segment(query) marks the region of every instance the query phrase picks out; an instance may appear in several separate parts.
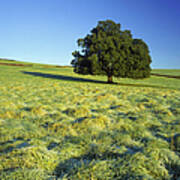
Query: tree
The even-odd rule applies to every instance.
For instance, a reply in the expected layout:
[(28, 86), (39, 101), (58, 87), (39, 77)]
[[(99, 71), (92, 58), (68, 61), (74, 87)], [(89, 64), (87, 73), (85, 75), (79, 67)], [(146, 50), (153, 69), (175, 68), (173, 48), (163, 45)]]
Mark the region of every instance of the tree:
[(107, 20), (105, 21), (99, 21), (97, 26), (90, 31), (92, 32), (84, 38), (77, 40), (78, 46), (82, 48), (81, 51), (75, 51), (71, 54), (75, 57), (74, 58), (71, 63), (74, 68), (74, 72), (81, 74), (102, 75), (106, 75), (108, 78), (108, 84), (113, 82), (112, 76), (126, 78), (124, 77), (137, 79), (149, 77), (151, 69), (150, 67), (151, 59), (148, 47), (144, 41), (140, 39), (133, 39), (130, 31), (128, 30), (121, 31), (120, 24), (117, 24), (111, 20)]

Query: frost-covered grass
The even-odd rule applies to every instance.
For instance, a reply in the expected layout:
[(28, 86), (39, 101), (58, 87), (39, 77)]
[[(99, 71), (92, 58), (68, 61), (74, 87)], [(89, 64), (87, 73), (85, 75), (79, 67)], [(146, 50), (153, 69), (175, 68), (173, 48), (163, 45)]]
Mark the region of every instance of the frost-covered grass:
[(180, 79), (152, 76), (151, 78), (143, 80), (115, 79), (119, 84), (110, 85), (103, 83), (107, 77), (81, 76), (73, 73), (71, 68), (45, 68), (35, 65), (32, 67), (24, 67), (0, 66), (0, 67), (0, 179), (92, 179), (177, 179), (180, 175)]

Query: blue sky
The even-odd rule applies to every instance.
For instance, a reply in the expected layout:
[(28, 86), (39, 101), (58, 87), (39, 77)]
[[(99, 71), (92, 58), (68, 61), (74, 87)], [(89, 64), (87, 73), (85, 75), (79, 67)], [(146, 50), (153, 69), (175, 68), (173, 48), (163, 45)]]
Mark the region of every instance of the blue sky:
[(83, 38), (92, 28), (96, 26), (98, 21), (109, 19), (121, 24), (122, 30), (127, 29), (131, 30), (134, 38), (142, 39), (148, 44), (152, 60), (151, 68), (180, 68), (180, 0), (0, 0), (0, 57), (32, 62), (65, 65), (69, 65), (72, 59), (72, 52), (78, 48), (76, 42), (78, 38)]

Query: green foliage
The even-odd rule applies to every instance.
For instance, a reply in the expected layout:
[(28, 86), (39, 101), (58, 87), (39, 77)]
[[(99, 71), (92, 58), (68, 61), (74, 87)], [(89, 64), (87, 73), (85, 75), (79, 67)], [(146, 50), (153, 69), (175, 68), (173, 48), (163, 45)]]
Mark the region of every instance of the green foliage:
[(89, 34), (83, 39), (78, 39), (78, 44), (82, 49), (82, 51), (76, 51), (72, 53), (75, 59), (71, 63), (74, 68), (74, 72), (81, 74), (104, 75), (108, 76), (108, 81), (111, 82), (112, 80), (112, 76), (119, 77), (135, 78), (145, 78), (150, 76), (151, 67), (150, 69), (151, 58), (149, 54), (148, 46), (140, 39), (133, 39), (130, 30), (120, 31), (120, 24), (116, 24), (116, 23), (110, 20), (105, 21), (99, 21), (98, 25), (91, 30), (91, 34)]

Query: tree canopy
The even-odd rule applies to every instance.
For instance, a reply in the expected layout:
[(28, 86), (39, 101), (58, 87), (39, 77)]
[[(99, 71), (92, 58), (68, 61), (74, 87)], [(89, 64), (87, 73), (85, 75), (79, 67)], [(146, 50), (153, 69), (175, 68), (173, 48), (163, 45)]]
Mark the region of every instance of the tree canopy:
[(136, 79), (145, 78), (150, 76), (151, 67), (150, 69), (151, 58), (149, 54), (149, 50), (147, 44), (143, 40), (139, 39), (133, 39), (130, 31), (126, 30), (122, 31), (121, 29), (121, 25), (116, 23), (111, 20), (107, 20), (105, 21), (99, 21), (97, 26), (91, 30), (91, 34), (87, 34), (85, 38), (78, 39), (77, 43), (80, 48), (81, 46), (81, 51), (75, 51), (72, 53), (74, 57), (71, 63), (74, 68), (74, 72), (81, 74), (102, 75), (106, 75), (108, 78), (108, 82), (112, 84), (112, 77), (132, 78)]

